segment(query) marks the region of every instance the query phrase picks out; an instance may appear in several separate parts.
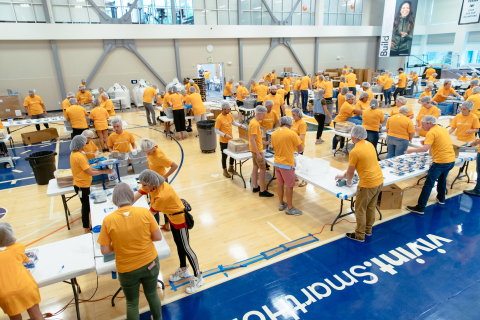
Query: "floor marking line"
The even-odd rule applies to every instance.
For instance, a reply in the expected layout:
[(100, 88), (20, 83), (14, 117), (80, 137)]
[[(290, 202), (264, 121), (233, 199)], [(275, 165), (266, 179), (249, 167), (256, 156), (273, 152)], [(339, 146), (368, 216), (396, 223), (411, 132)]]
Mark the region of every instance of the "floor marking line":
[(21, 180), (30, 179), (35, 177), (27, 177), (25, 178), (21, 178), (13, 180), (4, 181), (0, 181), (0, 183), (9, 183), (9, 182), (11, 183), (15, 181), (15, 182)]
[[(231, 180), (233, 179), (225, 178), (220, 180), (207, 183), (199, 185), (197, 185), (181, 189), (177, 189), (176, 191), (181, 191), (186, 190), (203, 186), (226, 181)], [(248, 175), (243, 175), (243, 177), (249, 176), (251, 174), (246, 174)]]
[(17, 241), (20, 241), (40, 231), (60, 221), (61, 220), (65, 219), (64, 218), (60, 218), (55, 221), (35, 231), (21, 238), (17, 239)]
[(292, 240), (277, 228), (271, 223), (269, 222), (266, 223), (269, 225), (280, 234), (286, 239), (290, 242), (292, 241)]
[(50, 212), (49, 219), (51, 220), (54, 218), (52, 218), (54, 203), (54, 198), (56, 197), (51, 197)]

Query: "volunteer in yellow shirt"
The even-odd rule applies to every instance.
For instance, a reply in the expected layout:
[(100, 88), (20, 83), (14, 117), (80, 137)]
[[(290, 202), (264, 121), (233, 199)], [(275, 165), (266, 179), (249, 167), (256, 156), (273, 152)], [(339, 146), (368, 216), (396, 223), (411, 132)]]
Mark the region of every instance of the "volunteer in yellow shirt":
[(180, 266), (176, 271), (169, 279), (172, 283), (190, 277), (190, 273), (186, 263), (187, 258), (194, 272), (194, 277), (191, 277), (186, 289), (186, 293), (193, 293), (197, 291), (199, 287), (203, 285), (205, 281), (202, 277), (198, 260), (196, 255), (189, 243), (189, 231), (185, 216), (186, 208), (182, 201), (171, 186), (166, 182), (161, 175), (149, 169), (142, 171), (138, 179), (143, 187), (135, 195), (135, 202), (142, 196), (148, 194), (150, 195), (151, 213), (162, 212), (168, 216), (174, 241), (177, 247), (177, 251), (180, 262)]
[(198, 131), (198, 122), (201, 121), (207, 120), (206, 111), (206, 109), (201, 97), (200, 93), (196, 92), (194, 87), (190, 87), (190, 95), (185, 96), (185, 103), (189, 105), (192, 105), (192, 110), (194, 115), (194, 119), (197, 126), (197, 133)]
[(366, 140), (370, 142), (374, 147), (377, 152), (377, 146), (379, 138), (379, 133), (381, 125), (385, 122), (385, 116), (383, 112), (378, 109), (379, 105), (378, 100), (374, 98), (369, 103), (370, 107), (363, 112), (362, 117), (362, 124), (367, 131), (367, 136)]
[(387, 129), (387, 142), (388, 152), (386, 158), (387, 159), (398, 156), (403, 155), (406, 150), (408, 149), (409, 143), (413, 138), (415, 133), (415, 128), (413, 123), (411, 119), (407, 116), (410, 111), (409, 105), (405, 105), (399, 108), (398, 113), (388, 119), (386, 127)]
[(141, 207), (133, 207), (134, 193), (128, 184), (120, 183), (113, 189), (112, 202), (119, 208), (104, 218), (97, 242), (100, 244), (101, 253), (105, 255), (115, 251), (116, 268), (119, 274), (118, 278), (125, 295), (127, 307), (127, 318), (138, 318), (138, 305), (139, 287), (141, 283), (144, 294), (147, 298), (153, 319), (161, 319), (161, 304), (157, 289), (157, 280), (160, 270), (158, 254), (153, 241), (162, 241), (162, 234), (157, 223), (148, 209)]
[(424, 116), (431, 115), (438, 119), (440, 115), (439, 109), (436, 106), (432, 105), (432, 99), (429, 97), (422, 97), (421, 102), (422, 106), (416, 118), (416, 130), (419, 134), (420, 136), (425, 137), (427, 133), (422, 127), (422, 122), (421, 122)]
[(123, 130), (122, 126), (123, 126), (122, 120), (117, 118), (112, 120), (112, 125), (115, 131), (115, 132), (111, 134), (108, 138), (107, 145), (110, 152), (115, 150), (121, 153), (126, 153), (132, 150), (136, 150), (135, 139), (133, 136), (133, 134), (127, 131)]
[(264, 85), (264, 81), (265, 80), (261, 79), (258, 84), (255, 88), (255, 92), (257, 95), (257, 105), (261, 105), (263, 104), (265, 100), (269, 90), (267, 86)]
[(428, 84), (425, 89), (425, 90), (420, 96), (417, 102), (417, 103), (421, 103), (421, 99), (426, 96), (431, 97), (432, 97), (432, 93), (434, 85), (432, 84)]
[(156, 100), (158, 100), (158, 96), (157, 91), (158, 86), (154, 84), (153, 83), (151, 87), (145, 89), (143, 96), (143, 104), (145, 108), (146, 116), (148, 124), (149, 125), (156, 125), (156, 121), (155, 110), (153, 106), (153, 98), (155, 97)]
[(203, 73), (205, 79), (206, 89), (209, 90), (212, 88), (210, 86), (211, 82), (210, 76), (212, 72), (211, 72), (207, 70), (206, 69)]
[(224, 91), (223, 94), (223, 99), (226, 99), (227, 96), (230, 97), (234, 96), (233, 95), (233, 81), (231, 78), (225, 85)]
[(424, 72), (427, 79), (433, 74), (437, 72), (436, 71), (432, 66), (428, 66), (430, 67), (424, 71), (426, 72)]
[(189, 82), (186, 86), (185, 90), (187, 90), (187, 94), (190, 95), (191, 93), (191, 91), (189, 89), (192, 87), (196, 88), (194, 89), (196, 90), (192, 91), (200, 94), (200, 90), (198, 86), (195, 82), (194, 80), (189, 80)]
[[(286, 210), (286, 215), (301, 215), (303, 212), (297, 209), (293, 206), (293, 188), (295, 185), (296, 174), (295, 176), (295, 163), (294, 154), (297, 150), (303, 153), (303, 149), (301, 141), (297, 134), (291, 129), (293, 123), (292, 118), (286, 116), (281, 118), (281, 127), (274, 131), (271, 136), (271, 144), (275, 152), (274, 159), (275, 174), (277, 178), (279, 201), (279, 211)], [(286, 189), (286, 202), (284, 202), (284, 185)]]
[[(354, 108), (353, 104), (355, 100), (355, 96), (348, 92), (345, 96), (345, 101), (340, 108), (339, 114), (335, 117), (334, 122), (334, 128), (337, 123), (347, 121), (348, 118), (357, 115), (361, 115), (364, 111)], [(344, 141), (345, 143), (344, 137), (339, 137), (341, 136), (334, 135), (332, 145), (332, 153), (336, 154), (337, 150), (336, 150), (339, 140), (340, 142), (340, 148), (343, 149), (344, 147)], [(344, 90), (345, 88), (341, 89)]]
[(73, 177), (73, 184), (75, 192), (79, 197), (81, 201), (82, 207), (81, 211), (82, 215), (82, 222), (85, 234), (91, 232), (90, 217), (90, 204), (89, 202), (90, 188), (93, 176), (112, 173), (113, 169), (98, 170), (90, 166), (87, 158), (83, 152), (84, 152), (87, 140), (85, 136), (79, 135), (73, 138), (70, 144), (70, 149), (71, 153), (70, 158), (70, 165)]
[(104, 108), (107, 112), (108, 112), (109, 116), (116, 116), (115, 109), (114, 111), (114, 106), (113, 102), (109, 99), (109, 97), (107, 93), (102, 93), (100, 96), (100, 100), (101, 102), (100, 107)]
[(361, 242), (365, 242), (365, 235), (371, 236), (373, 231), (372, 229), (375, 219), (376, 208), (378, 197), (383, 187), (383, 173), (377, 160), (377, 155), (374, 146), (366, 140), (367, 136), (366, 129), (359, 124), (352, 128), (351, 134), (352, 140), (355, 145), (349, 155), (349, 165), (346, 172), (335, 177), (336, 180), (345, 179), (348, 186), (352, 185), (352, 179), (356, 170), (359, 177), (359, 182), (357, 187), (355, 208), (356, 226), (355, 232), (347, 233), (346, 238)]
[(434, 102), (439, 103), (444, 102), (448, 98), (450, 94), (452, 94), (458, 98), (461, 99), (462, 97), (452, 88), (451, 87), (451, 79), (450, 81), (449, 79), (444, 81), (444, 85), (438, 89), (433, 99)]
[(10, 319), (22, 319), (21, 313), (27, 311), (31, 319), (44, 319), (39, 307), (39, 303), (41, 302), (41, 298), (38, 286), (35, 280), (28, 270), (24, 267), (23, 262), (28, 262), (29, 258), (25, 254), (25, 246), (17, 241), (14, 235), (14, 231), (10, 224), (6, 222), (0, 222), (0, 252), (0, 287), (0, 307), (4, 313), (8, 315)]
[(256, 83), (255, 79), (251, 79), (250, 82), (250, 88), (249, 92), (251, 93), (255, 93), (255, 88), (258, 84)]
[(428, 172), (426, 179), (416, 206), (407, 206), (407, 210), (414, 213), (422, 215), (429, 199), (430, 194), (437, 181), (437, 192), (436, 201), (442, 206), (445, 202), (446, 187), (448, 172), (454, 167), (455, 161), (455, 154), (450, 136), (447, 129), (437, 125), (437, 119), (429, 115), (422, 118), (422, 126), (427, 133), (422, 148), (409, 149), (405, 152), (406, 154), (431, 151), (433, 158), (433, 163)]
[(97, 98), (93, 103), (94, 107), (90, 112), (90, 118), (94, 123), (95, 129), (99, 137), (99, 141), (103, 152), (107, 152), (108, 150), (107, 144), (108, 138), (108, 121), (109, 115), (106, 109), (100, 107), (100, 102)]
[(169, 97), (169, 106), (172, 107), (175, 129), (178, 135), (178, 139), (181, 140), (185, 138), (186, 134), (186, 130), (184, 104), (183, 96), (177, 92), (176, 86), (172, 86), (172, 93)]
[(80, 105), (82, 106), (90, 104), (92, 101), (92, 94), (84, 88), (86, 87), (84, 86), (79, 86), (79, 91), (76, 96), (78, 105)]
[[(301, 143), (302, 149), (297, 148), (297, 152), (302, 155), (304, 151), (306, 138), (307, 126), (306, 122), (302, 119), (303, 115), (302, 111), (298, 108), (294, 108), (292, 109), (293, 123), (290, 129), (293, 131), (297, 134), (302, 143), (302, 145)], [(305, 187), (308, 183), (304, 180), (302, 180), (299, 185), (299, 187)]]
[[(475, 188), (470, 190), (464, 190), (463, 192), (468, 195), (480, 197), (480, 179), (477, 178), (477, 181)], [(480, 175), (480, 148), (478, 153), (477, 151), (476, 164), (477, 177)], [(477, 139), (470, 143), (471, 148), (472, 147), (475, 147), (479, 145), (480, 143), (480, 139)]]
[(367, 102), (369, 102), (374, 98), (374, 94), (373, 93), (370, 89), (370, 84), (367, 82), (363, 82), (362, 84), (362, 88), (363, 92), (364, 92), (368, 94), (368, 98)]
[[(399, 108), (407, 104), (407, 100), (405, 97), (401, 96), (395, 101), (395, 105), (396, 105), (391, 111), (389, 115), (392, 116), (399, 113)], [(406, 105), (408, 106), (410, 110), (407, 116), (412, 119), (414, 118), (414, 113), (411, 107), (412, 106)]]
[(462, 77), (461, 77), (457, 80), (462, 81), (466, 81), (464, 82), (468, 81), (467, 73), (463, 73)]
[(282, 116), (286, 114), (284, 103), (284, 96), (280, 94), (277, 94), (277, 87), (274, 85), (270, 87), (270, 94), (266, 96), (266, 101), (270, 100), (274, 102), (273, 110), (277, 112), (277, 114), (281, 115)]
[(323, 75), (319, 75), (318, 78), (318, 80), (314, 83), (314, 87), (318, 90), (319, 89), (324, 89), (324, 77)]
[(64, 117), (65, 117), (65, 113), (66, 109), (68, 109), (71, 105), (68, 99), (75, 98), (75, 94), (73, 92), (69, 92), (67, 95), (66, 99), (62, 101), (62, 108)]
[(349, 72), (349, 70), (353, 69), (348, 66), (346, 65), (345, 64), (342, 70), (342, 74), (344, 71), (347, 75)]
[(479, 85), (479, 80), (471, 80), (470, 83), (470, 88), (466, 90), (465, 94), (464, 95), (464, 99), (468, 99), (472, 94), (472, 91), (474, 87)]
[(348, 92), (349, 94), (349, 88), (346, 86), (340, 90), (340, 91), (337, 97), (336, 106), (336, 114), (338, 114), (339, 110), (343, 105), (345, 101), (345, 97)]
[(474, 105), (472, 101), (466, 101), (462, 103), (461, 109), (461, 113), (456, 115), (450, 124), (449, 132), (450, 134), (454, 132), (458, 140), (465, 142), (471, 142), (475, 140), (475, 134), (479, 131), (480, 125), (479, 120), (477, 116), (471, 113), (472, 108), (473, 109)]
[(207, 70), (205, 70), (203, 74), (204, 74), (205, 79), (210, 79), (210, 74), (213, 73)]
[(308, 74), (308, 75), (302, 78), (300, 82), (300, 89), (299, 87), (300, 93), (302, 100), (302, 109), (303, 111), (307, 111), (308, 93), (308, 89), (312, 90), (311, 78), (311, 74)]
[(369, 97), (368, 93), (364, 92), (362, 92), (358, 100), (355, 105), (355, 108), (359, 110), (366, 110), (370, 108), (370, 105), (368, 101)]
[(387, 107), (391, 106), (391, 101), (392, 89), (393, 81), (394, 81), (392, 77), (393, 75), (392, 73), (388, 73), (383, 86), (383, 90), (385, 98), (385, 106)]
[(347, 84), (350, 90), (353, 94), (354, 95), (356, 96), (356, 76), (353, 72), (353, 69), (350, 69), (348, 73), (345, 78), (346, 78)]
[(236, 100), (237, 106), (243, 106), (243, 100), (249, 96), (249, 92), (248, 91), (244, 86), (244, 85), (243, 81), (239, 81), (239, 83), (235, 83), (236, 93)]
[(220, 148), (222, 156), (222, 161), (223, 175), (228, 178), (233, 177), (230, 175), (235, 173), (234, 164), (235, 160), (231, 156), (229, 162), (230, 165), (227, 171), (227, 159), (228, 157), (223, 151), (228, 148), (228, 141), (233, 139), (232, 126), (236, 126), (246, 130), (246, 127), (234, 121), (232, 114), (230, 113), (231, 109), (231, 105), (227, 102), (223, 102), (221, 106), (223, 112), (217, 116), (215, 123), (215, 131), (219, 136)]
[(74, 99), (70, 99), (71, 107), (66, 110), (65, 119), (70, 122), (72, 127), (73, 133), (72, 131), (71, 138), (72, 138), (78, 135), (81, 135), (84, 130), (88, 129), (87, 119), (85, 118), (89, 116), (86, 110), (82, 106), (75, 105), (76, 99), (72, 98)]
[(280, 95), (285, 101), (286, 91), (282, 88), (285, 86), (281, 85), (277, 86), (279, 85), (275, 86), (277, 87), (277, 94)]
[[(46, 117), (47, 113), (45, 106), (42, 99), (39, 96), (35, 95), (34, 91), (32, 90), (28, 91), (29, 95), (24, 100), (24, 106), (28, 116), (32, 119), (41, 119)], [(41, 130), (40, 129), (40, 126), (41, 125), (37, 124), (35, 126), (37, 131)], [(47, 123), (43, 123), (45, 128), (49, 128), (49, 125)]]
[(341, 79), (339, 83), (339, 90), (340, 90), (344, 87), (348, 87), (348, 85), (346, 81), (346, 77), (345, 76), (341, 76)]
[(471, 101), (474, 105), (473, 107), (472, 114), (476, 115), (480, 120), (480, 87), (474, 87), (472, 91), (472, 95), (467, 99), (467, 101)]
[(324, 96), (325, 100), (331, 102), (333, 98), (333, 84), (330, 80), (329, 76), (325, 76), (324, 87), (324, 92), (325, 90)]
[(273, 110), (274, 105), (274, 101), (270, 100), (266, 100), (264, 104), (264, 105), (267, 109), (267, 112), (265, 116), (261, 122), (261, 126), (268, 130), (270, 130), (280, 126), (280, 117), (277, 111)]
[(470, 80), (480, 80), (478, 77), (477, 73), (473, 72)]
[(434, 82), (434, 83), (438, 81), (436, 77), (439, 75), (437, 73), (433, 73), (430, 77), (427, 78), (427, 82)]
[(399, 68), (398, 70), (399, 74), (397, 83), (397, 87), (393, 95), (394, 101), (398, 100), (397, 99), (397, 95), (400, 94), (401, 96), (405, 95), (405, 89), (407, 82), (407, 76), (404, 72), (403, 68)]
[(293, 87), (294, 99), (293, 97), (292, 107), (300, 107), (300, 90), (301, 82), (298, 78), (294, 83)]
[(414, 75), (412, 79), (415, 85), (417, 85), (418, 81), (418, 76), (416, 72), (413, 72)]
[(290, 93), (292, 89), (291, 87), (293, 80), (291, 77), (290, 72), (284, 80), (283, 81), (284, 89), (286, 92), (284, 100), (286, 101), (287, 106), (291, 105), (290, 104)]
[(263, 153), (264, 149), (263, 145), (264, 143), (262, 136), (261, 123), (267, 112), (267, 108), (263, 106), (257, 106), (255, 109), (255, 117), (250, 122), (248, 127), (249, 143), (249, 149), (252, 154), (253, 168), (252, 172), (253, 190), (252, 188), (253, 193), (259, 192), (259, 197), (273, 197), (274, 195), (265, 189), (265, 183), (266, 161)]
[(274, 78), (272, 74), (270, 73), (268, 73), (264, 75), (263, 78), (268, 86), (270, 86), (271, 85)]
[(87, 141), (85, 147), (84, 152), (87, 158), (88, 159), (92, 159), (97, 158), (100, 154), (96, 145), (93, 141), (94, 135), (92, 131), (87, 129), (82, 132), (82, 136), (86, 137)]
[(85, 79), (81, 79), (81, 84), (80, 82), (79, 86), (83, 86), (86, 87), (86, 80)]

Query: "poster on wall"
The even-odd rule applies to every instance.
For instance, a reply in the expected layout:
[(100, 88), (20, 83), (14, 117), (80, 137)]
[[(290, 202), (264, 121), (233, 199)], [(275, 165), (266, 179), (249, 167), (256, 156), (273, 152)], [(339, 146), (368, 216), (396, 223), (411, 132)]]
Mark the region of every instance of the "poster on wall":
[(406, 1), (402, 0), (385, 0), (384, 15), (383, 19), (382, 32), (380, 44), (379, 57), (407, 56), (410, 55), (412, 44), (413, 34), (418, 0), (410, 0)]
[(463, 0), (462, 2), (462, 6), (458, 25), (460, 25), (478, 23), (480, 22), (480, 0)]

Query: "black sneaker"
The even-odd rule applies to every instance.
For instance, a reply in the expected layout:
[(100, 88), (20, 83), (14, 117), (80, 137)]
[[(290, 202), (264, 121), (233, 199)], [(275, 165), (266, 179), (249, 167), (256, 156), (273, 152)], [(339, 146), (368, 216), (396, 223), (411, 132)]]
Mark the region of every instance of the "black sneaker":
[(252, 188), (253, 193), (256, 193), (260, 191), (260, 187), (254, 188), (256, 187)]
[(464, 190), (463, 193), (468, 195), (473, 196), (480, 197), (480, 193), (478, 193), (473, 189), (471, 190)]
[(444, 205), (445, 203), (445, 201), (440, 201), (437, 197), (436, 199), (436, 203), (441, 204), (439, 205)]
[(421, 215), (424, 215), (424, 211), (419, 208), (417, 207), (419, 206), (408, 206), (406, 207), (408, 211)]
[(349, 239), (354, 240), (359, 242), (363, 242), (365, 241), (364, 239), (360, 239), (356, 238), (356, 237), (355, 233), (346, 233), (346, 237)]
[(262, 197), (272, 197), (275, 195), (271, 193), (266, 190), (263, 191), (259, 192), (259, 196)]

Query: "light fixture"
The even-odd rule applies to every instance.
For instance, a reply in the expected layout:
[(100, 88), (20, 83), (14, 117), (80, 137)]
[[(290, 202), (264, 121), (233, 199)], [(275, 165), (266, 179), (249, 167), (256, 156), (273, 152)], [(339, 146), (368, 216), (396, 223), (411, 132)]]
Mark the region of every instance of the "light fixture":
[(261, 9), (261, 7), (254, 7), (256, 8), (252, 8), (255, 10)]
[(80, 5), (75, 5), (75, 8), (82, 8), (82, 6)]
[(21, 7), (30, 7), (30, 4), (21, 4)]

